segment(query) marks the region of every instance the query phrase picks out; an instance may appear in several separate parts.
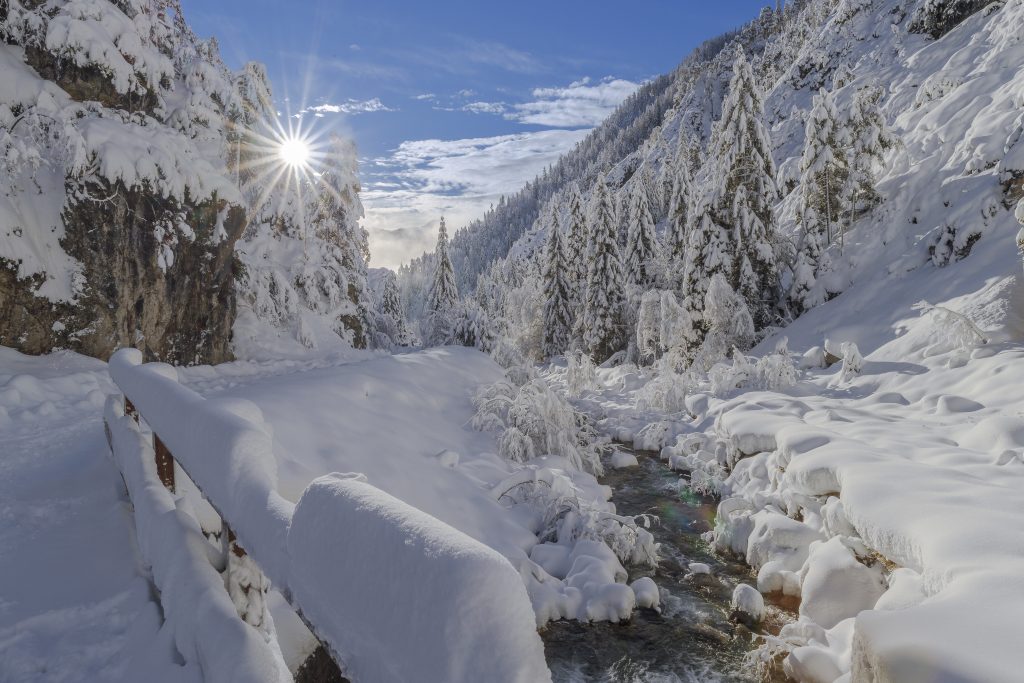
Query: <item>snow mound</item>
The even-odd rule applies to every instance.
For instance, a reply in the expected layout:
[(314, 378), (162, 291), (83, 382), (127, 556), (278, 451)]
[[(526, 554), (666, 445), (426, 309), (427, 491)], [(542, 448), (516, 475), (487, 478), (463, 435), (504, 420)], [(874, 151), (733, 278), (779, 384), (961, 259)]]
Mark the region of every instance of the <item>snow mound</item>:
[[(306, 617), (337, 638), (331, 640), (348, 674), (356, 680), (389, 681), (504, 681), (528, 683), (550, 680), (529, 600), (518, 573), (501, 555), (442, 522), (361, 481), (331, 474), (311, 482), (298, 503), (288, 540), (294, 595), (303, 606)], [(314, 587), (333, 586), (331, 593), (313, 592)]]

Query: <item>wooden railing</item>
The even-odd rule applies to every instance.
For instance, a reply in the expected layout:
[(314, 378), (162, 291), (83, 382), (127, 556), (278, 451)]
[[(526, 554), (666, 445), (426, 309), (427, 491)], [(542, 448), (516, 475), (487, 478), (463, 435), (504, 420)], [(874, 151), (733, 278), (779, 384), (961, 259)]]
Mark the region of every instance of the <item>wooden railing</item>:
[[(108, 368), (125, 401), (109, 401), (105, 415), (109, 442), (136, 510), (140, 547), (147, 548), (150, 509), (178, 511), (174, 493), (184, 474), (222, 519), (220, 552), (209, 552), (198, 572), (227, 571), (227, 586), (239, 610), (233, 618), (251, 632), (235, 639), (257, 666), (226, 674), (221, 659), (241, 660), (238, 652), (207, 651), (185, 633), (178, 648), (191, 651), (215, 673), (206, 680), (280, 681), (283, 662), (263, 614), (268, 583), (276, 587), (338, 665), (326, 678), (339, 680), (342, 674), (356, 680), (479, 680), (484, 667), (487, 680), (533, 682), (549, 679), (527, 594), (517, 571), (500, 555), (429, 516), (359, 480), (332, 475), (314, 480), (296, 505), (282, 498), (276, 491), (276, 468), (272, 446), (258, 409), (249, 402), (207, 400), (178, 383), (176, 369), (160, 363), (142, 364), (139, 351), (124, 348), (113, 356)], [(187, 542), (187, 529), (178, 535), (182, 547), (171, 552), (162, 547), (147, 554), (158, 590), (181, 573), (160, 568), (161, 561), (201, 566), (200, 558), (176, 556), (176, 552), (196, 555), (196, 544)], [(377, 598), (394, 602), (374, 606), (363, 587), (378, 582), (383, 568), (397, 581)], [(414, 613), (417, 602), (432, 590), (451, 598), (423, 614)], [(422, 567), (431, 568), (432, 586), (418, 586)], [(220, 609), (217, 614), (223, 628), (237, 631)], [(166, 613), (181, 612), (183, 606), (164, 604)], [(182, 525), (196, 531), (191, 516)], [(495, 599), (505, 607), (489, 609)], [(241, 566), (238, 581), (231, 573)], [(450, 662), (443, 658), (450, 647)]]

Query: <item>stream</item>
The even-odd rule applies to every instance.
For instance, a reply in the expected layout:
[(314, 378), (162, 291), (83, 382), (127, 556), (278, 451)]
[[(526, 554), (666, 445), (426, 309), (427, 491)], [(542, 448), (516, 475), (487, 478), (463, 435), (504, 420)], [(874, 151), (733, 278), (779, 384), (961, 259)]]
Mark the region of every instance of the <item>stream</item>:
[[(659, 568), (628, 567), (630, 583), (642, 576), (651, 576), (661, 591), (661, 615), (650, 609), (635, 610), (629, 623), (584, 623), (566, 620), (549, 623), (541, 632), (549, 665), (555, 682), (668, 683), (679, 681), (757, 681), (752, 668), (744, 662), (745, 655), (757, 647), (758, 641), (729, 621), (731, 592), (737, 583), (756, 584), (752, 571), (740, 561), (716, 555), (701, 534), (712, 529), (718, 500), (679, 487), (680, 473), (670, 471), (655, 452), (636, 451), (618, 444), (617, 449), (635, 454), (640, 466), (621, 469), (609, 469), (599, 481), (613, 488), (612, 500), (620, 514), (652, 513), (661, 519), (651, 530), (661, 547)], [(793, 619), (792, 615), (771, 605), (761, 632), (777, 633), (782, 624)], [(712, 574), (687, 577), (687, 565), (693, 561), (709, 564)]]

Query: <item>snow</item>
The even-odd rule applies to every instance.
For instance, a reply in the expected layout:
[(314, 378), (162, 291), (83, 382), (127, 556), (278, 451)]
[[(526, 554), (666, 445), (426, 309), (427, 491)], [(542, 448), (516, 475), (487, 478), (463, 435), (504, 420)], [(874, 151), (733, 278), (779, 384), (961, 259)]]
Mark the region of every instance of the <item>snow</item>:
[(752, 624), (757, 624), (764, 620), (766, 612), (764, 600), (760, 592), (748, 584), (741, 583), (736, 586), (731, 597), (730, 608), (742, 618)]
[(277, 494), (276, 467), (271, 439), (261, 425), (238, 415), (237, 401), (221, 406), (216, 400), (208, 401), (178, 383), (175, 368), (157, 363), (141, 365), (142, 354), (136, 349), (121, 349), (110, 359), (109, 370), (112, 378), (162, 440), (190, 477), (225, 519), (229, 520), (241, 546), (257, 558), (263, 571), (278, 586), (288, 586), (285, 541), (294, 505)]
[(151, 443), (131, 418), (124, 416), (122, 402), (114, 395), (107, 400), (105, 421), (110, 430), (113, 454), (132, 501), (139, 553), (152, 573), (154, 584), (160, 593), (165, 623), (173, 630), (175, 648), (187, 661), (196, 663), (204, 676), (217, 681), (261, 681), (282, 683), (292, 679), (276, 643), (271, 623), (266, 637), (240, 619), (222, 578), (211, 563), (210, 554), (219, 553), (204, 536), (194, 517), (180, 510), (179, 503), (162, 484), (156, 474), (155, 455)]
[(329, 475), (315, 479), (301, 496), (288, 537), (293, 589), (306, 617), (326, 633), (339, 634), (332, 644), (351, 679), (371, 681), (446, 680), (491, 680), (531, 682), (550, 680), (530, 604), (519, 574), (501, 555), (433, 517), (350, 475)]
[[(202, 673), (195, 664), (182, 663), (174, 654), (174, 632), (162, 623), (161, 608), (138, 561), (131, 515), (126, 506), (121, 477), (109, 456), (101, 419), (104, 399), (115, 391), (102, 362), (65, 351), (34, 358), (0, 347), (0, 413), (9, 415), (9, 420), (0, 419), (0, 439), (4, 445), (0, 465), (0, 629), (0, 680), (30, 683), (137, 680), (181, 683), (202, 681)], [(12, 391), (10, 383), (15, 377), (23, 388), (33, 385), (36, 395)], [(47, 412), (38, 410), (43, 403), (51, 407)]]

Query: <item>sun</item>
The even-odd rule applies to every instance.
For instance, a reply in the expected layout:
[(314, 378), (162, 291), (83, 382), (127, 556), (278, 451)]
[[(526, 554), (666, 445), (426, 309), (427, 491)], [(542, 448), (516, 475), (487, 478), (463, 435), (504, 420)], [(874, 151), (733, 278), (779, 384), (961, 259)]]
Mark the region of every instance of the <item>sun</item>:
[(311, 151), (308, 143), (299, 137), (295, 136), (288, 136), (279, 143), (278, 150), (278, 154), (280, 158), (284, 163), (293, 168), (302, 168), (308, 165), (311, 155)]

